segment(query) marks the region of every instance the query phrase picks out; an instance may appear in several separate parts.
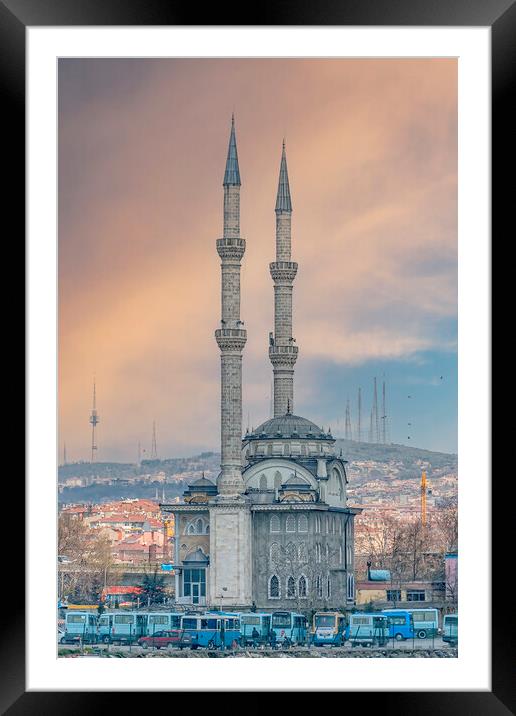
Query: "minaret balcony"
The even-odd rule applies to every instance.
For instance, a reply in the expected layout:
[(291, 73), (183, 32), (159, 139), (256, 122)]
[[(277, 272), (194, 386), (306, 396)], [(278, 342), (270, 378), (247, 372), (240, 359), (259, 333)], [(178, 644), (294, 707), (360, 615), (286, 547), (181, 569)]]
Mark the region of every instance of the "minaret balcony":
[(215, 337), (218, 345), (221, 351), (225, 351), (238, 352), (242, 351), (246, 343), (247, 337), (247, 333), (245, 329), (224, 328), (215, 330)]
[(221, 259), (224, 260), (240, 261), (245, 253), (246, 244), (245, 240), (241, 238), (225, 237), (226, 238), (217, 239), (216, 244), (218, 253)]
[(297, 262), (283, 261), (276, 261), (269, 264), (272, 279), (276, 282), (292, 282), (297, 274), (298, 265)]
[(278, 365), (294, 365), (298, 356), (298, 347), (294, 345), (271, 345), (269, 348), (269, 357), (273, 366)]

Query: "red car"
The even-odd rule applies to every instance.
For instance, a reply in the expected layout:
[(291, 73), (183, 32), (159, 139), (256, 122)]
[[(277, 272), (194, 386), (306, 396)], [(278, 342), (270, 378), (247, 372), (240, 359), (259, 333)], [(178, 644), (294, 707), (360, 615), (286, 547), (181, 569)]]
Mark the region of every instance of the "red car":
[(137, 643), (144, 648), (151, 647), (155, 647), (156, 649), (165, 648), (171, 648), (176, 647), (180, 649), (187, 648), (191, 648), (192, 644), (192, 639), (190, 634), (177, 630), (168, 630), (164, 631), (158, 631), (154, 633), (154, 635), (140, 637)]

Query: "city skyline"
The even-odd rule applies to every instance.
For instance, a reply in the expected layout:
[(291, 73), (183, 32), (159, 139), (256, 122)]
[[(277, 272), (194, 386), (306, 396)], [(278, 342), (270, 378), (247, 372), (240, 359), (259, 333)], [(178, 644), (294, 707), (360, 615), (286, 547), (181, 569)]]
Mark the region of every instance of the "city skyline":
[(339, 437), (349, 396), (356, 421), (356, 392), (362, 387), (362, 429), (367, 436), (373, 377), (386, 378), (391, 441), (456, 453), (457, 388), (456, 323), (457, 228), (456, 60), (60, 60), (59, 71), (59, 138), (60, 452), (65, 441), (70, 460), (87, 458), (93, 374), (98, 385), (98, 459), (134, 461), (138, 440), (149, 449), (152, 421), (157, 421), (159, 456), (182, 455), (218, 448), (219, 362), (213, 332), (219, 310), (217, 287), (219, 268), (213, 242), (220, 234), (220, 193), (231, 111), (235, 113), (242, 185), (241, 225), (248, 248), (242, 264), (242, 315), (248, 334), (243, 367), (243, 431), (269, 418), (271, 372), (266, 339), (272, 327), (273, 295), (267, 264), (274, 259), (274, 206), (282, 139), (286, 136), (293, 209), (293, 258), (300, 266), (294, 294), (293, 333), (301, 350), (295, 376), (296, 414), (308, 415)]

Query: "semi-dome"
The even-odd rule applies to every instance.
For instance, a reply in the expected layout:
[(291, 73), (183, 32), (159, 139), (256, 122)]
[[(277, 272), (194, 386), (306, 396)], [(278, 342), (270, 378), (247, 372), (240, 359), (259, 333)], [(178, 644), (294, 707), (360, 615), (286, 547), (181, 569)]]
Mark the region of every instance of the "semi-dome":
[(302, 417), (287, 413), (285, 415), (273, 418), (268, 420), (246, 435), (244, 439), (269, 439), (280, 438), (321, 439), (334, 440), (330, 432), (326, 433), (312, 421)]

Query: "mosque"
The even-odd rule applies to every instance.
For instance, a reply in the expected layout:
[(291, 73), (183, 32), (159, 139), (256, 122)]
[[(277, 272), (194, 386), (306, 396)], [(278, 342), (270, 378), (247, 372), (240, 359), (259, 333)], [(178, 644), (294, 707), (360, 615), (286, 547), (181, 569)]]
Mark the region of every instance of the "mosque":
[(284, 142), (281, 157), (276, 204), (276, 258), (269, 266), (274, 288), (274, 331), (270, 333), (268, 351), (273, 370), (274, 417), (242, 436), (242, 355), (248, 334), (240, 317), (240, 267), (247, 243), (240, 235), (240, 194), (241, 182), (233, 117), (223, 184), (224, 191), (223, 236), (215, 242), (221, 261), (221, 324), (214, 334), (221, 353), (221, 470), (215, 483), (203, 477), (190, 484), (181, 502), (161, 505), (164, 515), (175, 519), (175, 587), (177, 604), (230, 608), (256, 608), (262, 610), (343, 609), (354, 605), (354, 517), (362, 510), (347, 506), (345, 460), (335, 452), (335, 439), (311, 421), (294, 413), (294, 368), (299, 351), (292, 333), (292, 292), (298, 265), (291, 258), (291, 228), (292, 206)]

